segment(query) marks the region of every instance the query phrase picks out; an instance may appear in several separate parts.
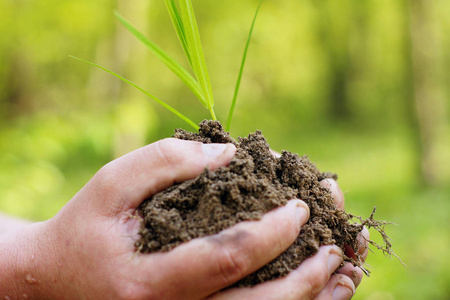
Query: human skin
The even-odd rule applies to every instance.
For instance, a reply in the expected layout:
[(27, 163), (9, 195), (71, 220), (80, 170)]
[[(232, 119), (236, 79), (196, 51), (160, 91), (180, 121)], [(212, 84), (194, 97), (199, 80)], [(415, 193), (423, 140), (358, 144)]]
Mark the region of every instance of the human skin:
[[(278, 256), (292, 244), (309, 217), (309, 209), (303, 201), (294, 199), (284, 206), (265, 214), (261, 220), (242, 222), (213, 236), (195, 239), (166, 253), (138, 254), (133, 246), (138, 236), (140, 221), (135, 212), (143, 200), (172, 185), (196, 177), (207, 166), (212, 170), (228, 164), (237, 149), (231, 144), (203, 144), (196, 142), (171, 139), (165, 139), (132, 152), (106, 165), (52, 218), (44, 222), (30, 224), (16, 220), (8, 223), (9, 230), (0, 230), (0, 299), (275, 299), (350, 299), (362, 277), (362, 271), (348, 264), (338, 270), (342, 262), (342, 252), (337, 246), (322, 246), (317, 254), (306, 260), (295, 270), (283, 278), (260, 284), (252, 288), (224, 288), (255, 271)], [(343, 208), (344, 200), (337, 183), (330, 178), (321, 183), (330, 189), (338, 207)], [(367, 254), (364, 241), (359, 251), (365, 258)], [(0, 226), (6, 225), (5, 218), (0, 217)]]

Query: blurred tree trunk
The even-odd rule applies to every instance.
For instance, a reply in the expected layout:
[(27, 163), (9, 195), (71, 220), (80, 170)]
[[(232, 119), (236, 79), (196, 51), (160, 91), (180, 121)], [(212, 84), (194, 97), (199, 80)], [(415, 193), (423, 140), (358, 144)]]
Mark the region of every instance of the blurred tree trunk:
[[(0, 38), (3, 44), (0, 55), (2, 59), (2, 72), (0, 75), (1, 84), (0, 85), (0, 110), (1, 108), (0, 117), (10, 120), (29, 112), (34, 108), (30, 94), (33, 89), (33, 78), (35, 75), (35, 68), (32, 62), (30, 62), (28, 54), (29, 50), (25, 50), (22, 40), (15, 37), (19, 34), (17, 28), (20, 26), (14, 22), (21, 22), (20, 13), (25, 3), (18, 1), (13, 1), (10, 8), (12, 11), (10, 19), (3, 20), (7, 25), (9, 20), (9, 26), (5, 33), (1, 31)], [(4, 47), (9, 44), (14, 45), (14, 47)]]
[(348, 119), (351, 115), (351, 111), (349, 105), (348, 93), (348, 89), (350, 78), (350, 60), (348, 56), (349, 55), (339, 56), (338, 52), (330, 50), (333, 48), (329, 47), (328, 55), (329, 59), (330, 67), (330, 93), (329, 91), (330, 99), (330, 115), (333, 119), (338, 120)]
[(30, 89), (30, 76), (29, 65), (26, 59), (20, 55), (20, 50), (15, 53), (11, 53), (10, 59), (6, 60), (8, 70), (5, 77), (4, 91), (1, 95), (0, 104), (1, 102), (4, 109), (1, 116), (8, 119), (12, 119), (31, 110), (31, 104), (27, 93)]
[[(126, 31), (118, 21), (114, 18), (113, 25), (112, 34), (104, 34), (105, 38), (98, 41), (96, 48), (95, 62), (110, 69), (119, 74), (123, 75), (127, 61), (130, 56), (130, 45), (131, 38)], [(122, 89), (123, 83), (116, 78), (108, 75), (102, 71), (95, 68), (91, 69), (88, 99), (96, 99), (96, 101), (101, 100), (115, 103), (118, 99)], [(130, 11), (135, 5), (126, 5), (126, 0), (114, 0), (115, 6), (120, 13), (126, 16), (128, 15), (132, 15)]]
[(410, 54), (410, 76), (409, 109), (411, 125), (413, 126), (417, 150), (417, 169), (422, 183), (429, 186), (435, 184), (438, 176), (438, 158), (435, 156), (439, 130), (441, 128), (443, 116), (443, 104), (439, 89), (438, 63), (439, 51), (439, 39), (436, 31), (433, 25), (433, 15), (435, 0), (413, 0), (407, 2), (409, 6)]
[[(90, 99), (101, 99), (102, 107), (112, 107), (114, 117), (113, 130), (114, 139), (113, 144), (113, 157), (117, 157), (143, 146), (145, 143), (149, 120), (141, 115), (147, 113), (149, 101), (132, 87), (124, 83), (117, 78), (93, 67), (90, 82)], [(139, 44), (136, 39), (119, 21), (114, 18), (114, 23), (113, 33), (98, 43), (95, 61), (100, 64), (133, 81), (138, 77), (140, 84), (146, 78), (144, 66), (145, 56), (150, 52), (143, 46), (136, 46)], [(117, 10), (126, 18), (131, 19), (133, 24), (144, 34), (148, 24), (147, 14), (150, 1), (140, 1), (116, 0)]]
[(351, 75), (352, 63), (349, 51), (350, 35), (350, 27), (353, 22), (348, 20), (350, 11), (346, 5), (339, 5), (335, 7), (336, 4), (332, 1), (312, 1), (317, 8), (318, 14), (317, 27), (318, 35), (324, 48), (326, 62), (328, 66), (327, 83), (328, 91), (327, 95), (329, 99), (328, 113), (330, 117), (335, 120), (341, 120), (351, 118), (351, 112), (348, 94), (348, 89), (351, 79)]

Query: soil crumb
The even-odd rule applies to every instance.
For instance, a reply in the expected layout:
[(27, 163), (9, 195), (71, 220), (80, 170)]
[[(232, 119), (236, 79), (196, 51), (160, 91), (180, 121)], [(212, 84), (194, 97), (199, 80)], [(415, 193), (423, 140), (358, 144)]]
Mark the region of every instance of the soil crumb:
[(360, 247), (357, 237), (365, 225), (376, 229), (381, 232), (385, 242), (384, 246), (374, 246), (391, 255), (389, 241), (383, 230), (387, 222), (374, 220), (372, 214), (369, 219), (362, 219), (337, 208), (328, 189), (320, 185), (320, 181), (329, 178), (338, 179), (336, 174), (320, 172), (307, 156), (301, 156), (284, 150), (279, 158), (274, 157), (260, 130), (244, 138), (239, 138), (237, 142), (226, 133), (219, 122), (203, 120), (198, 133), (177, 129), (173, 137), (180, 139), (198, 141), (205, 143), (233, 143), (237, 148), (237, 153), (228, 166), (212, 171), (206, 169), (196, 178), (173, 186), (155, 195), (141, 204), (139, 211), (143, 219), (142, 227), (139, 232), (141, 238), (134, 244), (140, 253), (149, 253), (159, 251), (168, 251), (181, 244), (196, 238), (215, 234), (240, 222), (250, 220), (258, 220), (267, 212), (277, 207), (285, 205), (289, 199), (297, 198), (306, 202), (310, 209), (310, 219), (302, 228), (296, 241), (283, 253), (270, 263), (236, 283), (235, 286), (253, 286), (259, 283), (285, 276), (307, 258), (315, 254), (320, 246), (334, 244), (338, 246), (348, 255), (344, 259), (351, 262), (365, 271), (362, 261), (358, 256), (349, 254), (348, 247), (352, 248), (354, 253)]

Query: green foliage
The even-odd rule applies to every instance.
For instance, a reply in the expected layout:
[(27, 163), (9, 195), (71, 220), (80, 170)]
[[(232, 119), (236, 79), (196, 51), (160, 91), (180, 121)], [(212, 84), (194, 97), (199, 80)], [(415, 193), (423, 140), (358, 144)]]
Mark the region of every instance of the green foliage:
[(252, 23), (245, 48), (240, 68), (232, 101), (228, 117), (227, 123), (225, 129), (226, 131), (230, 131), (231, 123), (238, 94), (241, 82), (243, 72), (245, 63), (246, 61), (248, 49), (253, 31), (256, 19), (262, 3), (262, 0), (261, 0), (258, 6)]
[[(214, 110), (214, 99), (210, 80), (197, 23), (193, 7), (191, 0), (179, 0), (179, 10), (175, 0), (165, 0), (167, 9), (178, 38), (187, 59), (195, 75), (195, 78), (185, 69), (165, 52), (155, 44), (149, 40), (121, 15), (116, 10), (115, 14), (119, 21), (141, 42), (146, 46), (172, 71), (177, 75), (196, 96), (203, 106), (208, 109), (213, 120), (217, 120)], [(99, 68), (111, 74), (134, 87), (153, 99), (190, 125), (195, 129), (198, 129), (198, 125), (169, 105), (157, 98), (129, 80), (108, 69), (86, 60), (71, 56), (71, 57), (90, 64)], [(229, 130), (240, 85), (248, 49), (254, 26), (262, 1), (260, 0), (251, 27), (244, 52), (231, 106), (226, 127), (226, 130)]]
[[(188, 59), (190, 62), (197, 79), (202, 89), (203, 95), (207, 105), (206, 105), (212, 116), (213, 120), (217, 120), (213, 109), (214, 105), (214, 100), (210, 81), (202, 46), (199, 31), (191, 0), (180, 0), (180, 6), (182, 30), (184, 34), (183, 38), (186, 42), (188, 54)], [(181, 23), (174, 23), (175, 26)], [(171, 7), (176, 8), (176, 5)]]
[[(135, 37), (152, 51), (160, 60), (182, 80), (192, 91), (203, 105), (208, 109), (208, 104), (198, 83), (192, 76), (192, 75), (173, 59), (165, 52), (156, 45), (150, 41), (127, 21), (117, 12), (114, 12), (119, 20)], [(189, 60), (190, 60), (189, 52), (186, 52)]]
[(72, 56), (69, 56), (75, 59), (92, 65), (109, 73), (130, 85), (134, 87), (146, 95), (153, 99), (164, 107), (171, 112), (190, 125), (195, 129), (199, 129), (198, 125), (172, 107), (151, 94), (146, 91), (142, 88), (136, 84), (125, 78), (119, 75), (108, 69), (86, 60)]
[[(395, 260), (389, 261), (383, 255), (370, 253), (368, 259), (372, 274), (360, 284), (354, 299), (449, 299), (450, 266), (448, 251), (450, 244), (448, 232), (450, 185), (450, 123), (449, 119), (450, 37), (450, 1), (424, 1), (434, 5), (427, 25), (438, 39), (438, 44), (423, 43), (424, 51), (437, 50), (437, 55), (428, 56), (434, 61), (436, 73), (431, 78), (441, 92), (445, 105), (436, 107), (445, 119), (442, 128), (434, 128), (438, 138), (438, 147), (434, 154), (439, 163), (438, 188), (424, 188), (417, 183), (417, 145), (414, 141), (415, 130), (409, 122), (412, 61), (408, 44), (410, 34), (408, 1), (374, 0), (351, 0), (329, 1), (265, 1), (264, 22), (257, 22), (246, 66), (233, 121), (233, 135), (243, 136), (256, 129), (261, 129), (275, 151), (285, 149), (308, 155), (321, 169), (337, 172), (346, 198), (346, 208), (353, 213), (367, 217), (376, 204), (378, 217), (400, 224), (387, 228), (396, 252), (409, 267), (404, 267)], [(113, 0), (83, 0), (0, 1), (0, 174), (0, 211), (38, 221), (52, 217), (105, 163), (131, 150), (172, 134), (174, 129), (186, 125), (161, 106), (152, 106), (145, 95), (104, 72), (66, 58), (69, 53), (106, 66), (156, 95), (163, 95), (175, 107), (183, 107), (185, 114), (194, 120), (203, 118), (202, 103), (195, 101), (186, 108), (185, 101), (190, 101), (182, 82), (129, 34), (122, 32), (111, 11), (119, 8), (123, 15), (132, 16), (136, 26), (165, 49), (176, 49), (169, 54), (180, 63), (185, 55), (174, 33), (163, 1)], [(216, 99), (231, 99), (243, 46), (248, 36), (244, 31), (259, 0), (233, 1), (195, 0), (195, 5), (207, 62)], [(229, 103), (216, 100), (215, 107), (219, 119), (227, 118), (221, 112), (228, 112)], [(340, 94), (348, 110), (342, 115), (332, 107)]]

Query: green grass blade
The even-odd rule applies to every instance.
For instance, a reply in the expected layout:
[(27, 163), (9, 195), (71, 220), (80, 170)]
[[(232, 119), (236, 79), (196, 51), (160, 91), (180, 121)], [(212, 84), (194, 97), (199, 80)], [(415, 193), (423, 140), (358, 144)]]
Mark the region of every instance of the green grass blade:
[(177, 36), (185, 54), (190, 64), (192, 68), (192, 65), (191, 60), (189, 52), (183, 25), (178, 9), (175, 3), (175, 0), (165, 0), (166, 6), (170, 16), (171, 20), (176, 32)]
[(238, 94), (241, 82), (244, 67), (250, 42), (254, 27), (256, 19), (258, 15), (263, 0), (261, 0), (258, 6), (252, 22), (244, 52), (237, 80), (233, 98), (229, 113), (228, 119), (226, 124), (225, 131), (230, 131), (231, 123)]
[(101, 66), (92, 62), (77, 57), (71, 56), (70, 57), (83, 62), (87, 63), (105, 71), (111, 74), (139, 90), (160, 104), (180, 118), (186, 122), (196, 130), (200, 127), (187, 117), (182, 114), (172, 107), (156, 97), (146, 91), (142, 88), (136, 84), (125, 78), (108, 69)]
[(193, 92), (199, 100), (205, 107), (209, 109), (209, 104), (207, 101), (202, 88), (192, 75), (173, 59), (165, 52), (155, 44), (149, 40), (126, 20), (117, 12), (115, 12), (116, 16), (121, 23), (140, 41), (152, 51), (160, 60), (182, 80)]
[(202, 89), (207, 104), (207, 108), (209, 109), (214, 120), (216, 120), (213, 108), (214, 104), (214, 100), (212, 90), (202, 46), (197, 24), (191, 0), (180, 0), (180, 5), (181, 19), (183, 23), (189, 52), (191, 59), (193, 69), (197, 79)]

